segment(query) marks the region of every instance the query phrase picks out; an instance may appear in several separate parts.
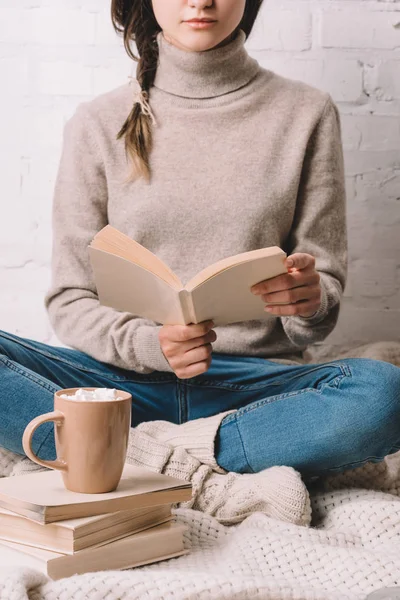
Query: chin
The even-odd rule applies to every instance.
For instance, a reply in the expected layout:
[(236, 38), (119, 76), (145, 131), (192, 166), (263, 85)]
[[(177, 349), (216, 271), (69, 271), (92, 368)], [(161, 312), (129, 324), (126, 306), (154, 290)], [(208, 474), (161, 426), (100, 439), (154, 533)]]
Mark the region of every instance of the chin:
[(190, 35), (181, 40), (182, 45), (190, 51), (197, 52), (206, 51), (211, 49), (220, 44), (223, 40), (207, 34), (208, 33), (200, 31), (198, 32), (195, 31)]

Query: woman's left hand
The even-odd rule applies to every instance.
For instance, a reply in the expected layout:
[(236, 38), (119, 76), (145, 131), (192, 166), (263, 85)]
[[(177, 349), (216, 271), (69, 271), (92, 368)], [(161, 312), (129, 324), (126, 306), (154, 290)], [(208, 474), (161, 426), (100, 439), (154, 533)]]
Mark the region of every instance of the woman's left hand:
[(315, 269), (315, 259), (312, 255), (305, 253), (296, 253), (286, 258), (286, 265), (289, 269), (289, 272), (260, 282), (251, 288), (251, 292), (260, 296), (264, 302), (285, 303), (291, 304), (279, 304), (272, 306), (268, 306), (263, 309), (270, 313), (279, 316), (290, 316), (297, 315), (303, 317), (309, 317), (316, 313), (321, 303), (321, 296), (320, 275)]

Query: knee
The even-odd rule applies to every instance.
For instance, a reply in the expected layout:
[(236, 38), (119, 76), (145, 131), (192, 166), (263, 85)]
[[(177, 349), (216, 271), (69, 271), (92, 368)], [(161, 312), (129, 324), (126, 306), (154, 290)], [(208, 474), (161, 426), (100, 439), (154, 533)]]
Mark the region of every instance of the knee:
[(386, 430), (391, 428), (400, 440), (400, 368), (390, 363), (378, 360), (365, 358), (345, 360), (351, 374), (349, 385), (357, 404), (362, 410), (362, 419), (367, 429), (377, 432), (381, 427)]
[(400, 402), (400, 368), (390, 363), (384, 361), (366, 358), (358, 358), (356, 359), (347, 359), (347, 363), (350, 369), (353, 378), (360, 388), (360, 389), (376, 398), (380, 396), (385, 397), (394, 403)]

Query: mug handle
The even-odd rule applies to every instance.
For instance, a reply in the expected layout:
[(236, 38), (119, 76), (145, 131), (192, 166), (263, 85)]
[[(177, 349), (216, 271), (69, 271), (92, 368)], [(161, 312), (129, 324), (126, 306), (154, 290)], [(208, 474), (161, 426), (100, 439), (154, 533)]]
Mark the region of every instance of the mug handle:
[(41, 415), (33, 419), (25, 428), (22, 440), (23, 449), (29, 458), (36, 463), (47, 468), (59, 470), (67, 470), (67, 463), (61, 459), (57, 459), (52, 461), (41, 460), (33, 451), (31, 445), (32, 438), (35, 431), (41, 424), (51, 421), (54, 421), (55, 427), (63, 422), (65, 417), (63, 413), (58, 410), (54, 410), (54, 411)]

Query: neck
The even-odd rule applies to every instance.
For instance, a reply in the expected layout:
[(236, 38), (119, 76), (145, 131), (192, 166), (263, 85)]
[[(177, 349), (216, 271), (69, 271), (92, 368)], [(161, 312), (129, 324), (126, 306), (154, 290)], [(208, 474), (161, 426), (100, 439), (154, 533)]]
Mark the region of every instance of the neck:
[(219, 96), (233, 91), (247, 84), (256, 74), (259, 70), (259, 65), (257, 61), (249, 56), (244, 46), (246, 38), (244, 31), (240, 29), (234, 38), (209, 50), (200, 52), (189, 52), (179, 48), (167, 41), (162, 32), (158, 32), (157, 39), (159, 50), (159, 61), (154, 84), (156, 88), (175, 95), (190, 98), (207, 98)]

